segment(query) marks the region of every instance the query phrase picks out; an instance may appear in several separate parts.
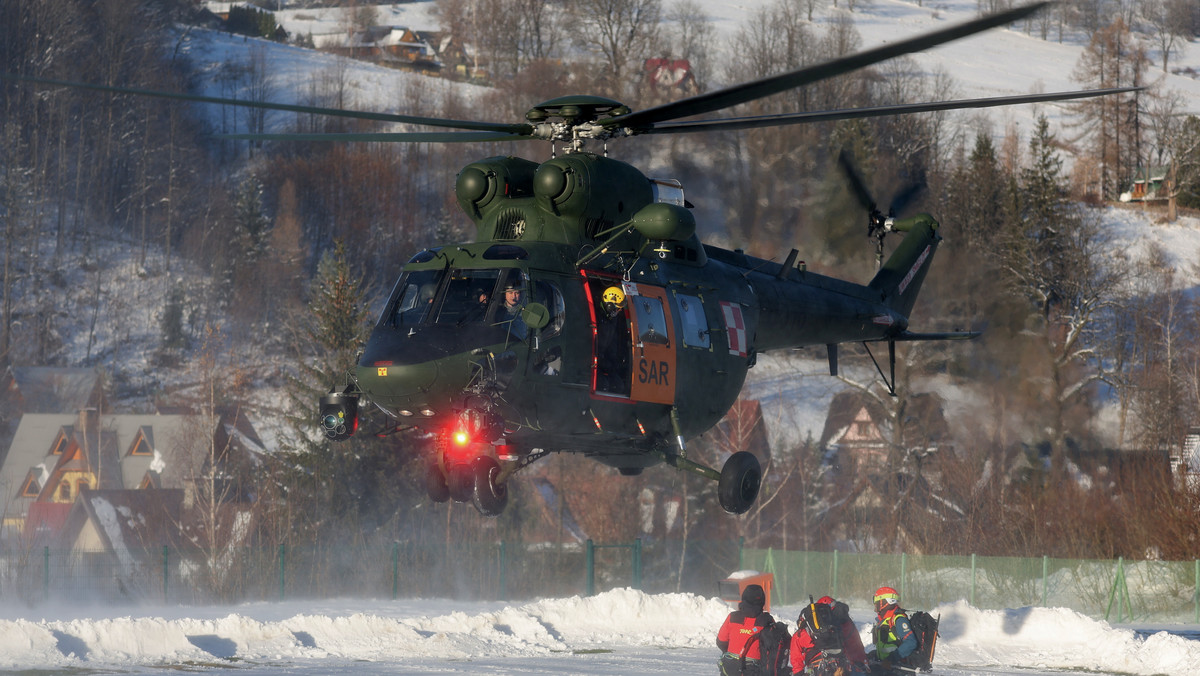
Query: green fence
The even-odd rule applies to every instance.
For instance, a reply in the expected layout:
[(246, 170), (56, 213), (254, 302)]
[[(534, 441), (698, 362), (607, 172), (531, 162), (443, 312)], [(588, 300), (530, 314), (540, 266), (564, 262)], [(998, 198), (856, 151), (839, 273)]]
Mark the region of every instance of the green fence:
[(65, 551), (43, 547), (17, 551), (0, 549), (0, 603), (20, 602), (31, 607), (50, 601), (137, 602), (189, 604), (346, 597), (401, 598), (423, 597), (510, 601), (592, 594), (619, 587), (639, 588), (649, 593), (686, 592), (715, 597), (718, 581), (739, 568), (775, 574), (774, 605), (798, 604), (811, 596), (831, 594), (859, 608), (869, 607), (872, 591), (882, 585), (897, 587), (906, 607), (923, 609), (963, 599), (978, 608), (1063, 607), (1116, 622), (1140, 621), (1200, 623), (1200, 561), (1177, 562), (964, 556), (923, 556), (742, 549), (737, 541), (638, 540), (630, 542), (535, 545), (509, 542), (420, 544), (397, 542), (369, 545), (241, 547), (205, 554), (157, 547), (117, 553)]
[(916, 556), (900, 554), (866, 554), (745, 549), (741, 554), (744, 567), (775, 574), (774, 604), (793, 604), (807, 600), (808, 596), (832, 595), (857, 607), (869, 607), (874, 589), (885, 585), (897, 588), (906, 607), (920, 609), (963, 599), (977, 608), (992, 609), (1044, 606), (1069, 608), (1089, 616), (1117, 622), (1144, 621), (1200, 623), (1200, 561), (1141, 561), (969, 556)]
[(439, 597), (472, 600), (515, 600), (592, 594), (619, 587), (639, 588), (651, 593), (686, 591), (715, 595), (717, 580), (729, 572), (738, 555), (737, 542), (666, 541), (646, 542), (639, 540), (625, 543), (587, 543), (559, 546), (507, 543), (421, 545), (397, 542), (375, 545), (240, 547), (207, 555), (194, 551), (184, 555), (169, 547), (153, 547), (119, 553), (37, 548), (20, 551), (0, 551), (0, 603), (16, 600), (32, 607), (50, 601), (209, 603), (359, 596), (379, 598)]

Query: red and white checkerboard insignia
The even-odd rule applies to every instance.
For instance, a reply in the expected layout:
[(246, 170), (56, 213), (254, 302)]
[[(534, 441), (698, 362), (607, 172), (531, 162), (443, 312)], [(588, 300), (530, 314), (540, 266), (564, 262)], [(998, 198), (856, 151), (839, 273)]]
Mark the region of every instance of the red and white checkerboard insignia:
[(727, 331), (730, 354), (744, 357), (748, 355), (748, 344), (746, 328), (741, 308), (735, 304), (722, 301), (720, 304)]

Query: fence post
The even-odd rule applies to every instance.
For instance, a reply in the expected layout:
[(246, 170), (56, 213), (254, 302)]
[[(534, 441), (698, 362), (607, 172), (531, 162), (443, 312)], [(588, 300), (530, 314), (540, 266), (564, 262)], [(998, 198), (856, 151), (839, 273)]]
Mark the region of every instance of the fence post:
[(392, 554), (392, 599), (393, 601), (397, 599), (398, 591), (398, 571), (399, 549), (399, 541), (393, 543)]
[(744, 555), (745, 537), (739, 537), (738, 548), (738, 570), (745, 570), (744, 561)]
[(285, 594), (285, 544), (281, 543), (279, 546), (279, 599), (280, 601), (284, 600)]
[(586, 542), (586, 591), (585, 596), (590, 597), (594, 595), (594, 545), (593, 540), (589, 538)]
[(163, 569), (163, 597), (164, 603), (168, 602), (168, 590), (169, 568), (169, 561), (168, 546), (164, 545), (162, 549)]
[(802, 564), (801, 587), (800, 591), (801, 595), (810, 588), (808, 581), (809, 557), (810, 553), (806, 548), (803, 555)]
[(902, 552), (901, 557), (900, 584), (900, 598), (902, 599), (906, 598), (906, 575), (907, 565), (906, 552)]
[(1195, 581), (1194, 594), (1194, 602), (1195, 606), (1194, 611), (1194, 623), (1200, 624), (1200, 559), (1194, 560), (1194, 577)]
[(1042, 598), (1041, 603), (1042, 607), (1047, 607), (1048, 589), (1048, 555), (1043, 555), (1042, 580)]
[(637, 590), (642, 590), (642, 540), (640, 537), (635, 539), (633, 550), (633, 588)]
[(44, 546), (43, 567), (43, 584), (44, 600), (48, 601), (49, 597), (49, 566), (50, 554), (48, 545)]
[(838, 587), (838, 565), (839, 559), (838, 554), (838, 550), (833, 551), (833, 577), (832, 581), (833, 593), (833, 598), (839, 598)]
[(976, 577), (976, 553), (971, 553), (971, 568), (969, 596), (969, 605), (975, 608)]

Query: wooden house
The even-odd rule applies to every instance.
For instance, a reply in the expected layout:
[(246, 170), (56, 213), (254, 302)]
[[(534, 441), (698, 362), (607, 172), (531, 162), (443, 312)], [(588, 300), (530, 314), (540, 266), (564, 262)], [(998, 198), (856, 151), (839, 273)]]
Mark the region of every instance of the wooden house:
[(57, 538), (77, 497), (85, 490), (140, 490), (166, 488), (184, 489), (185, 509), (197, 491), (197, 478), (212, 473), (220, 480), (222, 501), (241, 501), (249, 499), (249, 489), (241, 485), (239, 469), (252, 462), (263, 452), (262, 444), (249, 421), (235, 410), (222, 410), (214, 417), (185, 414), (102, 415), (94, 409), (83, 409), (74, 415), (54, 414), (29, 414), (22, 417), (0, 474), (0, 514), (4, 515), (0, 537), (22, 537), (28, 541)]

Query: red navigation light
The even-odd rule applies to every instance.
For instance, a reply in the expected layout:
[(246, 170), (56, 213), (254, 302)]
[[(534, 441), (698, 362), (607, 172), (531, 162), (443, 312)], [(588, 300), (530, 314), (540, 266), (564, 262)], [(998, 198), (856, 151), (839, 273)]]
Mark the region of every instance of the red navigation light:
[(464, 430), (457, 430), (453, 432), (452, 437), (454, 443), (459, 446), (465, 446), (469, 444), (470, 440), (470, 436), (468, 432)]

